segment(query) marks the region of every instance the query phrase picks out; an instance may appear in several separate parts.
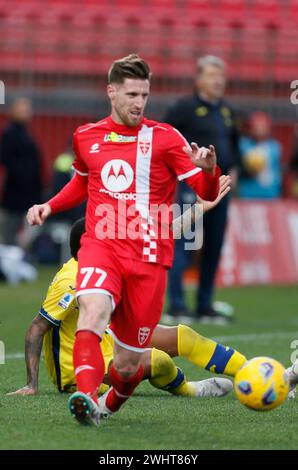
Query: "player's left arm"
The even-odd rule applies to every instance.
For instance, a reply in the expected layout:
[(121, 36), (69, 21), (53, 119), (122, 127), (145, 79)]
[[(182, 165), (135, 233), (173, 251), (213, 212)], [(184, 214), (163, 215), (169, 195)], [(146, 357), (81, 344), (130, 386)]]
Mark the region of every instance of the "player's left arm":
[(191, 146), (184, 146), (183, 150), (188, 156), (190, 161), (196, 168), (201, 170), (201, 171), (183, 179), (196, 193), (201, 199), (208, 201), (214, 201), (217, 197), (219, 190), (219, 178), (221, 173), (220, 169), (217, 165), (217, 159), (215, 149), (213, 145), (210, 145), (209, 148), (203, 147), (198, 147), (197, 143), (192, 143)]
[(197, 202), (194, 204), (180, 216), (173, 220), (172, 228), (173, 230), (173, 238), (180, 238), (181, 234), (190, 229), (192, 224), (198, 220), (205, 213), (213, 208), (227, 195), (231, 188), (231, 176), (221, 175), (219, 181), (220, 186), (219, 191), (217, 197), (214, 201), (207, 201), (197, 196)]
[(199, 147), (196, 142), (192, 142), (190, 146), (186, 144), (183, 148), (183, 151), (188, 155), (192, 163), (197, 167), (202, 168), (203, 172), (215, 176), (216, 170), (217, 157), (216, 154), (215, 149), (213, 145), (209, 145), (209, 148), (203, 147)]
[(215, 149), (211, 144), (208, 148), (204, 147), (200, 147), (195, 143), (189, 144), (184, 138), (176, 129), (169, 126), (167, 132), (164, 136), (164, 140), (167, 147), (167, 164), (176, 175), (179, 181), (185, 181), (203, 200), (214, 201), (218, 195), (219, 189), (219, 184), (220, 170), (217, 164), (217, 159)]
[(41, 354), (44, 335), (54, 326), (50, 322), (39, 314), (33, 319), (33, 320), (27, 331), (25, 339), (25, 358), (27, 373), (27, 384), (23, 387), (15, 391), (8, 394), (9, 395), (36, 395), (38, 392), (38, 383), (39, 367)]

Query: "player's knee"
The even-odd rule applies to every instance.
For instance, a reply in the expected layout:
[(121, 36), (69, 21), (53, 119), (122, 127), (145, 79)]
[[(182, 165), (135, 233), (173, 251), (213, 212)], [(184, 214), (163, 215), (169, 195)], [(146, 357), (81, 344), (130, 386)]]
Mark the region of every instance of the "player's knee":
[(124, 379), (128, 379), (136, 374), (139, 368), (140, 364), (140, 362), (132, 359), (131, 360), (127, 359), (126, 360), (120, 357), (116, 358), (118, 359), (114, 358), (114, 366), (117, 371), (122, 378)]
[(129, 378), (134, 376), (137, 373), (138, 369), (139, 368), (134, 365), (128, 364), (118, 367), (115, 366), (115, 367), (119, 375), (125, 380), (129, 379)]

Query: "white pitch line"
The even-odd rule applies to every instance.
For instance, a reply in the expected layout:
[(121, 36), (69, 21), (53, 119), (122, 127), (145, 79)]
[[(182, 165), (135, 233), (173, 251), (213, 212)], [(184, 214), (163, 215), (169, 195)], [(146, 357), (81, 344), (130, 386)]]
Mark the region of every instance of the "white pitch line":
[(18, 352), (16, 353), (6, 354), (5, 357), (5, 359), (9, 360), (12, 359), (24, 359), (24, 353)]
[(278, 339), (284, 339), (289, 338), (298, 339), (298, 332), (277, 332), (275, 333), (259, 333), (232, 335), (214, 337), (213, 339), (218, 342), (232, 341), (247, 342), (265, 339), (263, 340)]
[[(213, 339), (218, 342), (249, 342), (257, 340), (284, 339), (291, 338), (298, 339), (298, 332), (278, 332), (276, 333), (243, 334), (235, 335), (230, 335), (213, 337)], [(5, 359), (7, 360), (20, 359), (24, 359), (24, 353), (18, 352), (16, 353), (5, 354)]]

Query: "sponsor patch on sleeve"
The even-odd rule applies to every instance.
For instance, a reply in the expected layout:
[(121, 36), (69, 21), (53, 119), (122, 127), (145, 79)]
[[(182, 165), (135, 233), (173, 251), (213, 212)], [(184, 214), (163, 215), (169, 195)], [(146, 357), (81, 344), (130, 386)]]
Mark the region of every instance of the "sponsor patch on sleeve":
[(74, 295), (67, 293), (62, 297), (58, 303), (58, 307), (59, 306), (64, 309), (67, 309), (71, 303), (74, 298)]

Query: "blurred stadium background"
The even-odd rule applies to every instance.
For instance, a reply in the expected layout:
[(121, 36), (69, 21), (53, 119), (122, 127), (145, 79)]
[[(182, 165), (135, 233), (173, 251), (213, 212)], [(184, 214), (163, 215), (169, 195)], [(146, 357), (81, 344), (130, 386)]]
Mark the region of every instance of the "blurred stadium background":
[[(169, 105), (180, 96), (192, 92), (196, 58), (205, 54), (214, 54), (224, 59), (228, 66), (228, 85), (226, 97), (239, 111), (240, 121), (253, 110), (266, 111), (273, 119), (274, 137), (282, 143), (283, 181), (283, 195), (290, 196), (287, 166), (293, 152), (295, 141), (295, 124), (297, 120), (297, 107), (291, 103), (291, 82), (297, 78), (297, 58), (298, 0), (153, 0), (149, 2), (142, 0), (87, 0), (83, 3), (77, 0), (50, 0), (45, 3), (34, 0), (0, 0), (0, 79), (5, 83), (6, 103), (0, 107), (0, 130), (5, 126), (9, 105), (16, 96), (26, 96), (33, 99), (34, 115), (31, 128), (42, 152), (43, 191), (46, 195), (51, 189), (53, 162), (69, 145), (72, 133), (77, 126), (85, 122), (98, 120), (109, 112), (109, 105), (105, 95), (105, 87), (107, 71), (111, 61), (134, 51), (139, 53), (150, 63), (153, 73), (153, 91), (147, 111), (147, 116), (161, 119)], [(296, 247), (297, 269), (292, 281), (298, 279), (298, 251)], [(296, 229), (298, 223), (295, 218), (290, 225)], [(287, 239), (295, 238), (291, 232)]]
[[(217, 284), (227, 287), (217, 289), (217, 298), (233, 305), (237, 319), (227, 327), (193, 324), (195, 329), (237, 348), (249, 357), (266, 354), (275, 357), (287, 365), (297, 341), (298, 267), (298, 197), (291, 189), (296, 176), (289, 166), (295, 146), (298, 105), (291, 103), (291, 82), (298, 79), (298, 0), (102, 0), (9, 0), (0, 0), (0, 79), (5, 83), (6, 101), (0, 108), (0, 136), (8, 121), (9, 107), (14, 98), (25, 95), (33, 100), (34, 114), (30, 128), (42, 152), (43, 191), (45, 199), (53, 190), (54, 160), (68, 148), (73, 131), (82, 123), (99, 120), (109, 112), (105, 89), (108, 66), (115, 59), (136, 51), (149, 62), (153, 72), (152, 94), (147, 111), (148, 117), (162, 119), (167, 107), (179, 97), (192, 93), (196, 59), (203, 54), (215, 54), (226, 61), (228, 78), (227, 98), (239, 112), (240, 127), (245, 117), (255, 110), (265, 111), (273, 119), (273, 134), (282, 146), (283, 197), (272, 201), (240, 201), (235, 197), (231, 207), (229, 228)], [(238, 403), (232, 395), (223, 402), (180, 402), (152, 390), (148, 384), (142, 384), (137, 396), (116, 420), (83, 438), (81, 430), (66, 418), (66, 396), (56, 394), (42, 365), (40, 376), (40, 395), (36, 397), (5, 397), (6, 393), (24, 385), (25, 375), (23, 356), (25, 331), (38, 311), (48, 285), (58, 267), (38, 265), (38, 279), (31, 285), (23, 284), (11, 287), (4, 283), (0, 284), (0, 346), (5, 344), (6, 364), (1, 366), (0, 386), (1, 400), (0, 448), (9, 449), (78, 449), (121, 448), (164, 449), (297, 448), (297, 420), (292, 419), (297, 410), (297, 399), (285, 404), (281, 409), (267, 414), (252, 414)], [(50, 233), (66, 248), (67, 227), (59, 222)], [(178, 360), (193, 379), (207, 378), (207, 372)], [(194, 305), (193, 291), (189, 288), (187, 296), (190, 307)], [(38, 255), (46, 255), (47, 242), (39, 247)], [(60, 250), (56, 263), (67, 256), (66, 250)], [(4, 176), (3, 168), (0, 175), (0, 193)], [(119, 421), (123, 433), (118, 432)], [(275, 431), (286, 428), (286, 433)]]

